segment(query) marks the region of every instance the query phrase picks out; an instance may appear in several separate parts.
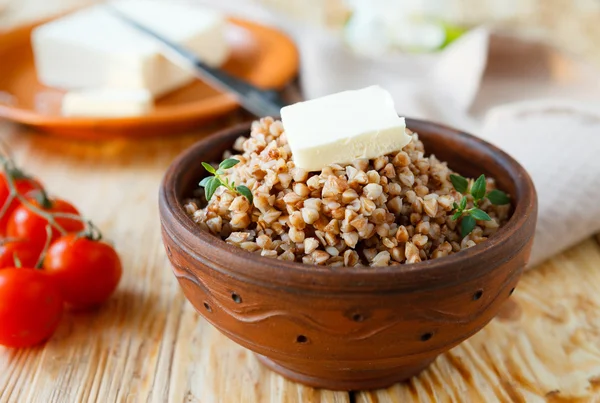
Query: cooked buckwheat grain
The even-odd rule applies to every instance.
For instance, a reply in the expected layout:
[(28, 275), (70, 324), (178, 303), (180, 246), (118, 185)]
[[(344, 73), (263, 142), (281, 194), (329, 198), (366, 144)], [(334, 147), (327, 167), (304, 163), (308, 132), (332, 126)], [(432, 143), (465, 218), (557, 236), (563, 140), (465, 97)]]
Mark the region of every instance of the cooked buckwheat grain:
[[(408, 132), (414, 139), (401, 151), (370, 160), (360, 159), (347, 166), (329, 165), (319, 173), (310, 173), (295, 167), (282, 124), (269, 117), (253, 123), (250, 138), (240, 137), (234, 143), (234, 152), (225, 153), (227, 157), (239, 159), (240, 163), (226, 171), (226, 177), (237, 184), (245, 184), (254, 194), (252, 205), (242, 196), (220, 187), (208, 203), (200, 198), (187, 201), (184, 208), (203, 229), (242, 249), (268, 257), (317, 265), (346, 266), (368, 265), (377, 267), (419, 262), (424, 260), (444, 257), (483, 242), (508, 220), (510, 206), (494, 206), (486, 200), (479, 206), (490, 215), (492, 221), (479, 221), (472, 233), (461, 239), (457, 222), (451, 220), (453, 203), (466, 196), (468, 208), (473, 206), (471, 197), (457, 193), (449, 180), (450, 169), (433, 155), (426, 157), (424, 148), (416, 133)], [(495, 187), (494, 179), (488, 178), (488, 191)]]

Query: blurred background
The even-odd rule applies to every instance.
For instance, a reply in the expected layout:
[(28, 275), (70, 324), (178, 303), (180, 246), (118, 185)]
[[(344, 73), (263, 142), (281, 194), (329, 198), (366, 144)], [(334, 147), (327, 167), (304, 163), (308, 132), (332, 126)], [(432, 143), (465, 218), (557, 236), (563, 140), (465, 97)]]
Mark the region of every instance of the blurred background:
[[(488, 22), (501, 29), (515, 30), (524, 35), (551, 43), (563, 49), (589, 58), (600, 67), (600, 0), (422, 0), (418, 2), (424, 9), (459, 25), (475, 25)], [(344, 24), (351, 9), (352, 0), (256, 0), (256, 2), (304, 20), (315, 22), (333, 27), (339, 27)], [(409, 0), (396, 0), (391, 2), (401, 7), (405, 4), (416, 2)]]
[[(423, 7), (436, 13), (457, 24), (475, 25), (484, 22), (509, 30), (518, 30), (520, 34), (531, 36), (553, 44), (565, 50), (587, 58), (600, 67), (600, 0), (417, 0)], [(344, 24), (350, 12), (352, 0), (252, 0), (202, 1), (197, 2), (213, 4), (219, 7), (237, 8), (240, 4), (250, 4), (278, 11), (287, 16), (292, 16), (301, 21), (337, 28)], [(8, 26), (56, 12), (96, 2), (85, 0), (0, 0), (0, 28)], [(413, 1), (394, 0), (400, 6)]]

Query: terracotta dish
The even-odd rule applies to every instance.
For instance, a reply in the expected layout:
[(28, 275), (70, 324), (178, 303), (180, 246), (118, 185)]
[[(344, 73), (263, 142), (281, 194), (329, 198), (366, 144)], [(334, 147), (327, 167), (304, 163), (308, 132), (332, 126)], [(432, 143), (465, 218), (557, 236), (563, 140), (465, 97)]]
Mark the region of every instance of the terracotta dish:
[(309, 385), (331, 389), (357, 390), (385, 387), (415, 375), (426, 367), (440, 354), (476, 333), (496, 315), (504, 301), (511, 295), (528, 260), (536, 221), (537, 205), (536, 193), (530, 177), (516, 161), (495, 147), (470, 135), (433, 123), (408, 119), (407, 126), (418, 133), (427, 149), (460, 173), (473, 177), (482, 173), (496, 177), (500, 188), (509, 192), (513, 198), (515, 211), (508, 223), (490, 239), (474, 247), (451, 256), (416, 264), (381, 268), (331, 268), (269, 259), (241, 250), (201, 230), (186, 214), (181, 201), (197, 188), (201, 173), (200, 162), (221, 160), (222, 152), (230, 147), (236, 137), (249, 134), (249, 125), (239, 126), (213, 135), (191, 147), (173, 163), (167, 172), (160, 191), (160, 210), (164, 243), (175, 274), (186, 296), (200, 314), (231, 339), (256, 353), (264, 364), (287, 377)]
[[(232, 96), (218, 92), (199, 80), (158, 100), (153, 112), (142, 117), (120, 118), (75, 118), (62, 116), (60, 110), (63, 91), (45, 87), (37, 81), (30, 40), (31, 30), (44, 21), (0, 34), (0, 116), (21, 123), (29, 125), (53, 134), (64, 136), (89, 139), (113, 137), (126, 137), (163, 134), (168, 135), (191, 128), (209, 119), (224, 115), (236, 109), (238, 105)], [(233, 53), (223, 69), (264, 89), (280, 89), (296, 76), (300, 58), (294, 43), (284, 34), (277, 30), (239, 19), (231, 19), (228, 34)]]

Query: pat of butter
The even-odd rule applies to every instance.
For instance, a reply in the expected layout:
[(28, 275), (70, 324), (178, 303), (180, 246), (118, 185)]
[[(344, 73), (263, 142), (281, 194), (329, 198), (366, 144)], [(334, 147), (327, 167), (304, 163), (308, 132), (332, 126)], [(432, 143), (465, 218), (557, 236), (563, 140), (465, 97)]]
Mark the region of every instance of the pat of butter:
[[(42, 25), (32, 31), (32, 41), (38, 78), (44, 85), (68, 90), (90, 88), (146, 89), (157, 97), (189, 83), (194, 79), (193, 74), (174, 64), (161, 54), (161, 45), (153, 39), (131, 27), (114, 15), (103, 5), (97, 5), (74, 13)], [(226, 22), (224, 16), (215, 11), (194, 5), (169, 1), (124, 0), (111, 2), (111, 6), (174, 42), (183, 45), (211, 66), (220, 66), (228, 57), (229, 49), (225, 34)]]
[(288, 106), (281, 109), (282, 121), (295, 165), (309, 171), (319, 171), (325, 166), (333, 163), (348, 164), (359, 158), (375, 158), (401, 149), (413, 139), (406, 132), (405, 118), (398, 117), (391, 94), (379, 86), (372, 86), (359, 90), (347, 91)]
[(146, 114), (152, 110), (153, 106), (153, 98), (149, 91), (145, 90), (122, 90), (100, 89), (98, 90), (85, 90), (68, 92), (64, 96), (62, 102), (62, 112), (64, 116), (79, 117), (123, 117), (138, 116)]

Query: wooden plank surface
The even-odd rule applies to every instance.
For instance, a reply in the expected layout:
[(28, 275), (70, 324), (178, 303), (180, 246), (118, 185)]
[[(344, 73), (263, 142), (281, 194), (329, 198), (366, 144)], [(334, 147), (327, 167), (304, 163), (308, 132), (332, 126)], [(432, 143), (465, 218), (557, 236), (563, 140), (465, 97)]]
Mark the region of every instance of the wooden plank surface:
[[(591, 239), (526, 275), (501, 315), (481, 332), (438, 359), (432, 367), (411, 382), (380, 391), (345, 393), (316, 390), (292, 383), (260, 366), (253, 355), (222, 336), (196, 314), (181, 292), (171, 272), (160, 240), (157, 205), (157, 189), (164, 170), (176, 155), (203, 135), (232, 122), (223, 121), (188, 135), (139, 142), (77, 143), (47, 137), (8, 123), (0, 123), (0, 137), (13, 148), (20, 163), (43, 180), (51, 192), (71, 200), (113, 240), (123, 260), (125, 273), (117, 295), (98, 311), (84, 314), (67, 314), (56, 335), (45, 346), (24, 350), (0, 349), (0, 402), (266, 402), (513, 402), (600, 402), (600, 245)], [(33, 11), (40, 11), (32, 5), (46, 3), (36, 0), (22, 0)], [(71, 4), (75, 2), (61, 0), (54, 4)], [(12, 4), (11, 12), (22, 15)]]
[(445, 402), (449, 401), (476, 402), (600, 401), (600, 342), (600, 248), (595, 240), (590, 239), (566, 253), (525, 274), (513, 296), (505, 305), (500, 315), (479, 333), (449, 352), (439, 357), (435, 364), (411, 382), (380, 391), (360, 393), (356, 402)]
[[(0, 347), (0, 402), (167, 402), (263, 402), (348, 402), (348, 394), (315, 390), (294, 384), (264, 369), (252, 355), (221, 335), (197, 315), (182, 293), (171, 271), (161, 243), (157, 204), (158, 188), (163, 172), (175, 156), (206, 133), (215, 130), (216, 125), (191, 135), (144, 141), (116, 141), (108, 143), (76, 143), (32, 133), (12, 124), (0, 124), (0, 136), (14, 151), (17, 160), (45, 182), (50, 192), (71, 200), (103, 230), (105, 236), (113, 241), (123, 260), (124, 276), (117, 294), (100, 311), (83, 314), (67, 314), (55, 336), (43, 347), (17, 351)], [(224, 120), (220, 126), (232, 123)]]

